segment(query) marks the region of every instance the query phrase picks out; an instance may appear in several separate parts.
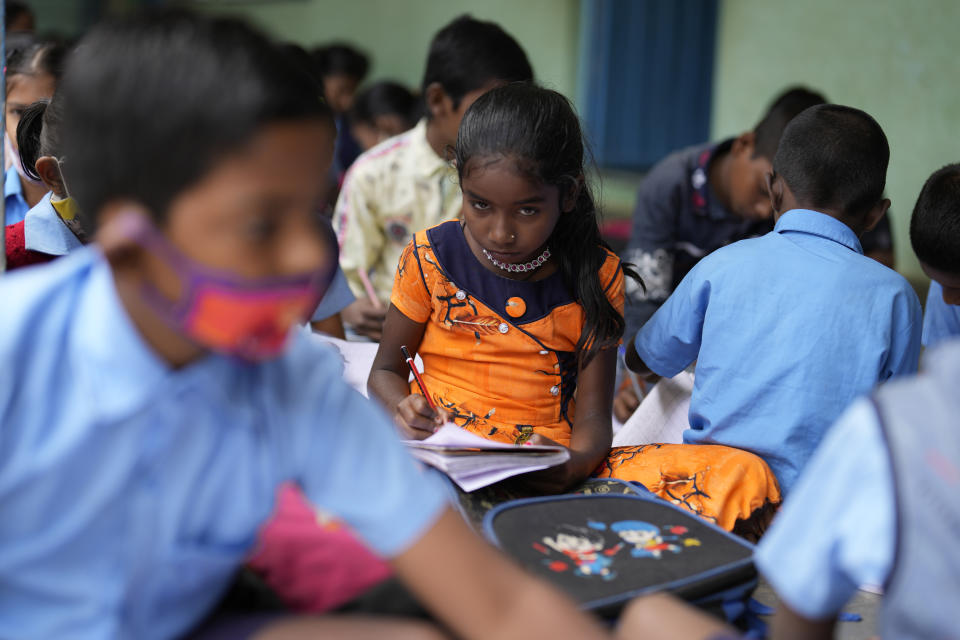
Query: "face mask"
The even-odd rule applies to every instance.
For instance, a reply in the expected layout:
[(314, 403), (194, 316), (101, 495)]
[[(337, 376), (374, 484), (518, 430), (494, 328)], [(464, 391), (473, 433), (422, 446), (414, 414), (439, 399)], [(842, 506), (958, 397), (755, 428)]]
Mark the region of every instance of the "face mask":
[(14, 149), (8, 134), (4, 132), (4, 152), (6, 157), (11, 159), (11, 163), (21, 178), (31, 184), (38, 186), (44, 185), (43, 181), (35, 179), (27, 175), (25, 171), (18, 151)]
[(145, 283), (143, 293), (149, 305), (167, 324), (203, 347), (249, 361), (262, 361), (278, 356), (285, 347), (292, 328), (310, 317), (325, 292), (334, 272), (335, 258), (321, 271), (294, 276), (250, 280), (203, 266), (186, 257), (161, 234), (142, 215), (131, 214), (116, 222), (128, 225), (127, 231), (130, 237), (162, 259), (180, 278), (182, 291), (178, 300), (172, 301), (151, 285)]
[(80, 222), (78, 214), (79, 210), (76, 202), (70, 195), (63, 173), (63, 161), (56, 158), (61, 176), (61, 182), (66, 195), (63, 199), (52, 193), (50, 202), (60, 218), (72, 233), (83, 243), (87, 243), (87, 235)]

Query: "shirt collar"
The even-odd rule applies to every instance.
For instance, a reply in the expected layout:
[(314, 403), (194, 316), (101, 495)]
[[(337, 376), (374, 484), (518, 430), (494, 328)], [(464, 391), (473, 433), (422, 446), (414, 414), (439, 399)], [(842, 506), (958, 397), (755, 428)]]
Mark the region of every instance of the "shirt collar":
[(708, 217), (713, 220), (718, 221), (727, 219), (731, 215), (718, 201), (709, 185), (709, 166), (715, 156), (719, 153), (723, 153), (729, 150), (732, 145), (733, 139), (728, 139), (716, 145), (709, 145), (698, 154), (696, 164), (690, 176), (691, 204), (695, 214)]
[(443, 173), (449, 173), (453, 171), (453, 165), (437, 155), (427, 139), (427, 119), (423, 117), (409, 133), (410, 137), (411, 151), (413, 156), (414, 164), (417, 173), (425, 177), (431, 177)]
[(22, 185), (15, 167), (11, 166), (5, 171), (4, 194), (5, 198), (15, 195), (22, 197)]
[(851, 228), (839, 220), (826, 214), (811, 210), (803, 209), (793, 209), (782, 214), (775, 224), (774, 232), (783, 233), (789, 231), (799, 232), (819, 236), (838, 243), (858, 253), (863, 254), (862, 247), (858, 238)]
[(52, 192), (48, 192), (37, 205), (30, 209), (25, 216), (24, 229), (25, 249), (56, 256), (65, 255), (83, 246), (80, 242), (64, 223), (59, 216), (51, 203)]

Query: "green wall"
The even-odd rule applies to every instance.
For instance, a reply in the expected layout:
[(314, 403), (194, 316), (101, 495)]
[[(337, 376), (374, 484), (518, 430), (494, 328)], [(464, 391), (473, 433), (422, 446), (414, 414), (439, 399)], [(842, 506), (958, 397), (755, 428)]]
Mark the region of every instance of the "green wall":
[(496, 21), (517, 39), (527, 52), (536, 75), (541, 82), (573, 98), (576, 94), (579, 8), (579, 0), (487, 0), (480, 2), (460, 0), (284, 0), (269, 2), (230, 3), (206, 0), (192, 2), (195, 7), (215, 7), (216, 11), (242, 13), (272, 33), (308, 46), (333, 40), (353, 41), (373, 57), (370, 79), (392, 78), (419, 88), (429, 42), (436, 31), (458, 15), (468, 12), (476, 18)]
[(960, 161), (957, 136), (960, 131), (960, 85), (957, 81), (958, 28), (960, 24), (960, 3), (953, 0), (919, 0), (915, 2), (864, 0), (724, 0), (719, 21), (712, 128), (715, 139), (751, 128), (772, 96), (789, 84), (801, 83), (824, 92), (830, 101), (862, 108), (876, 118), (886, 132), (892, 150), (887, 184), (892, 206), (897, 266), (899, 271), (917, 283), (924, 279), (909, 244), (908, 225), (913, 205), (927, 175), (946, 163)]

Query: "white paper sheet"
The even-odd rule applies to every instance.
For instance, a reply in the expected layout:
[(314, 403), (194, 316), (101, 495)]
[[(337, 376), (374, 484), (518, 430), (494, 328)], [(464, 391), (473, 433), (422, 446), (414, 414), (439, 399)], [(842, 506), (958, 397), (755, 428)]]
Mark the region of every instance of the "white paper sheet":
[(613, 446), (627, 446), (654, 443), (667, 443), (678, 444), (682, 443), (682, 434), (689, 426), (689, 413), (690, 399), (694, 384), (694, 374), (688, 371), (684, 371), (672, 378), (661, 379), (648, 394), (634, 413), (616, 433), (613, 440)]
[(543, 469), (566, 462), (569, 458), (569, 451), (563, 446), (517, 445), (490, 441), (471, 433), (451, 423), (447, 423), (431, 436), (421, 441), (413, 440), (404, 441), (415, 458), (444, 472), (467, 493), (513, 476)]

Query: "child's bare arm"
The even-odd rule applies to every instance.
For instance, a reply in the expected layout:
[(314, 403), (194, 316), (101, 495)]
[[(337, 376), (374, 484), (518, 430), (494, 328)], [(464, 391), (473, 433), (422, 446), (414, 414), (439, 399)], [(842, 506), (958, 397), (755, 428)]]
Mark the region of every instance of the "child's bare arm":
[(792, 610), (781, 601), (773, 618), (770, 638), (774, 640), (827, 640), (834, 637), (835, 617), (824, 620), (812, 620), (804, 617)]
[(425, 324), (414, 322), (392, 305), (387, 312), (383, 335), (368, 380), (367, 386), (370, 396), (379, 400), (392, 416), (405, 437), (416, 439), (422, 439), (431, 435), (438, 424), (442, 424), (447, 416), (441, 412), (434, 412), (421, 394), (410, 394), (408, 383), (410, 371), (400, 347), (405, 345), (411, 354), (417, 353), (425, 328)]
[[(539, 492), (556, 493), (571, 488), (586, 479), (599, 465), (608, 454), (612, 439), (612, 418), (611, 413), (616, 367), (616, 348), (610, 348), (600, 352), (577, 374), (576, 409), (570, 444), (570, 460), (563, 465), (522, 476), (519, 480), (525, 487)], [(530, 440), (535, 443), (549, 443), (548, 439), (536, 435)]]
[(625, 640), (637, 639), (652, 640), (671, 640), (678, 638), (693, 640), (734, 640), (741, 637), (737, 631), (720, 621), (668, 594), (660, 593), (634, 599), (622, 615), (618, 624), (616, 637)]
[(625, 362), (628, 368), (640, 376), (650, 381), (655, 381), (658, 377), (647, 365), (640, 357), (636, 350), (633, 340), (631, 340), (627, 346), (626, 351)]
[(391, 562), (397, 574), (431, 611), (459, 637), (470, 639), (499, 639), (528, 638), (585, 640), (609, 637), (594, 619), (579, 610), (575, 603), (555, 589), (525, 573), (476, 535), (456, 513), (448, 509), (416, 543)]

